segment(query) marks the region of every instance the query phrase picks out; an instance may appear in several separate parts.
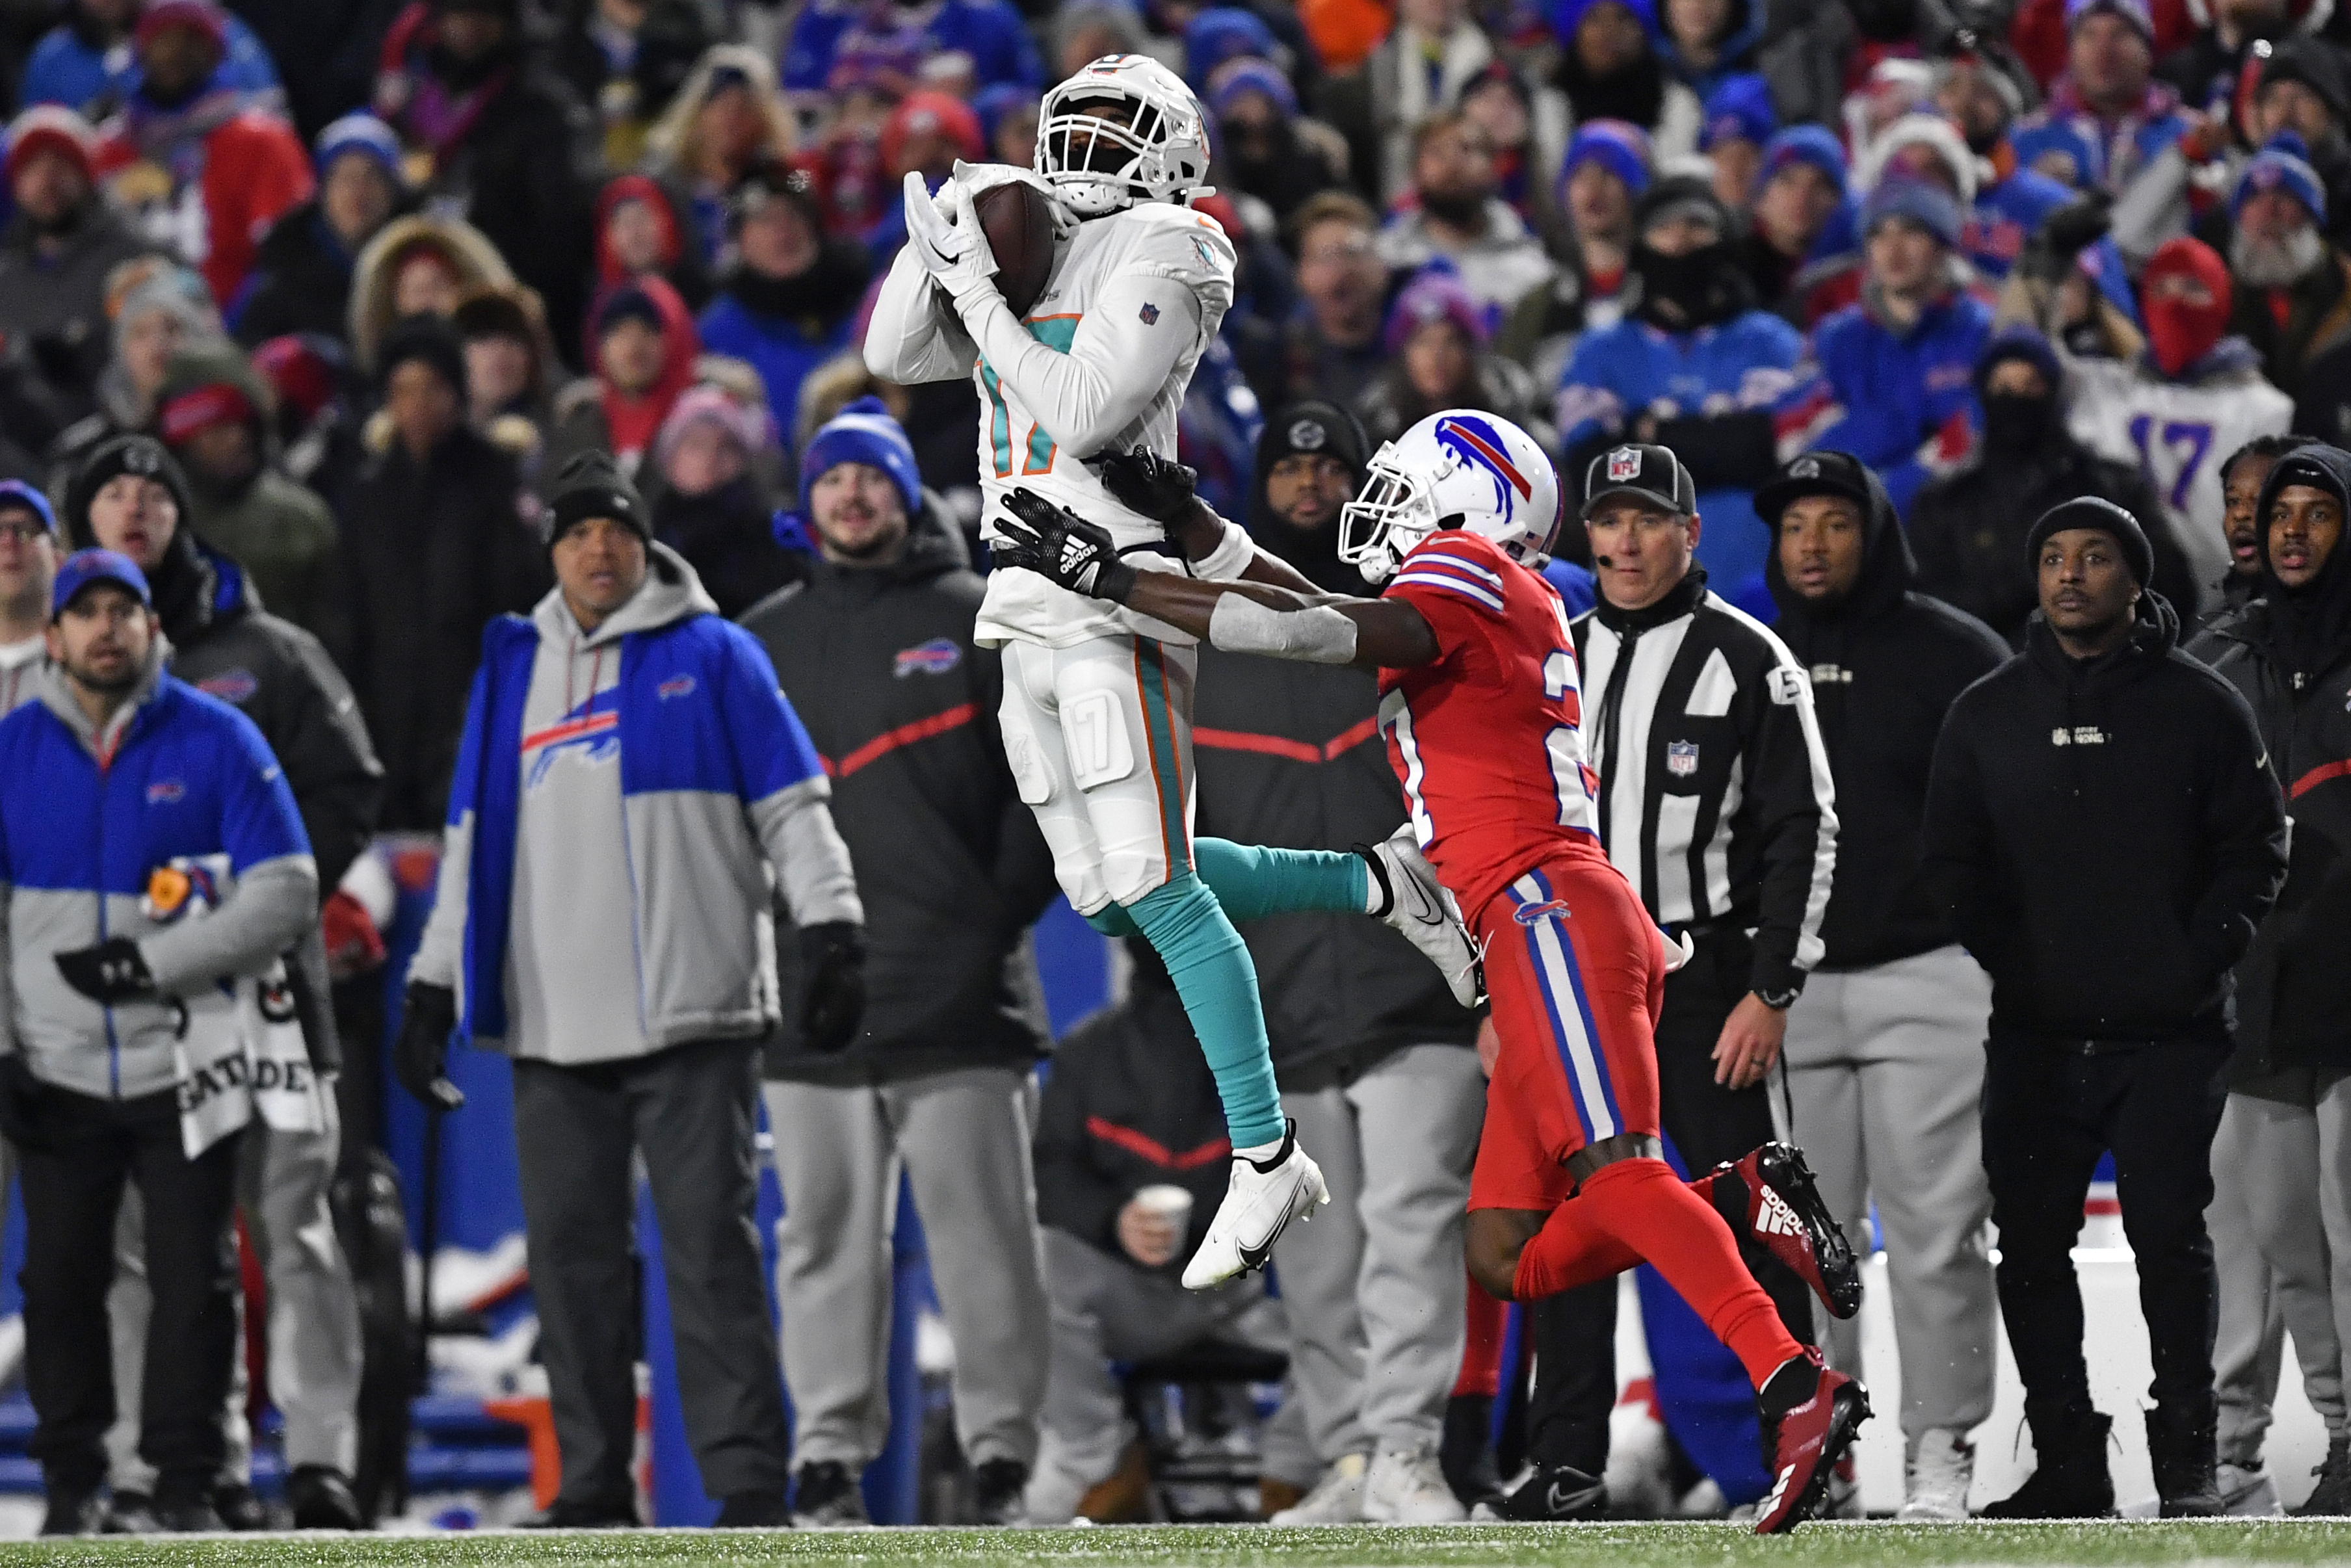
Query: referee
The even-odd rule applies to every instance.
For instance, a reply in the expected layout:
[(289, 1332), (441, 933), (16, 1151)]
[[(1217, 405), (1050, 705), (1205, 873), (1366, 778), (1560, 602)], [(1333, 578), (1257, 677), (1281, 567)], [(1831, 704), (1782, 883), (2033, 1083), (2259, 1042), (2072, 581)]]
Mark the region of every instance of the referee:
[[(1804, 671), (1771, 631), (1710, 591), (1693, 554), (1701, 532), (1691, 473), (1667, 446), (1636, 443), (1603, 451), (1586, 472), (1584, 517), (1600, 601), (1572, 624), (1583, 701), (1585, 742), (1600, 779), (1601, 836), (1611, 858), (1670, 937), (1689, 936), (1696, 956), (1667, 979), (1656, 1033), (1663, 1130), (1688, 1172), (1739, 1159), (1776, 1135), (1765, 1079), (1780, 1058), (1788, 1009), (1823, 951), (1820, 930), (1831, 889), (1836, 830), (1832, 778)], [(1532, 1475), (1510, 1500), (1513, 1518), (1594, 1517), (1607, 1503), (1601, 1482), (1615, 1389), (1613, 1346), (1616, 1291), (1614, 1281), (1546, 1300), (1536, 1307), (1538, 1379), (1529, 1411)], [(1815, 1337), (1810, 1292), (1793, 1275), (1773, 1265), (1758, 1268), (1792, 1333), (1809, 1344)]]

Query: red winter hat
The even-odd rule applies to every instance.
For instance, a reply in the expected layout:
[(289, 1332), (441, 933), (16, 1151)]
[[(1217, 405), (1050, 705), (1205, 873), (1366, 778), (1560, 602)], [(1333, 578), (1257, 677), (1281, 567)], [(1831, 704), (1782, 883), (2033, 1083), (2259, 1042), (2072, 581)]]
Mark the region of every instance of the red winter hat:
[(972, 107), (948, 93), (925, 89), (908, 95), (893, 111), (880, 134), (879, 150), (885, 168), (900, 169), (900, 156), (907, 141), (918, 134), (943, 135), (954, 142), (966, 161), (977, 162), (987, 155), (978, 118)]
[[(2213, 248), (2192, 237), (2180, 236), (2166, 242), (2154, 252), (2143, 272), (2140, 285), (2142, 311), (2147, 323), (2150, 352), (2166, 375), (2180, 376), (2212, 349), (2225, 333), (2231, 311), (2233, 289), (2226, 263)], [(2210, 298), (2201, 307), (2158, 296), (2158, 284), (2172, 277), (2190, 277), (2202, 284)]]
[(158, 432), (167, 446), (181, 446), (209, 428), (232, 423), (253, 424), (258, 416), (253, 403), (238, 388), (221, 382), (193, 387), (164, 402), (159, 412)]
[(251, 358), (254, 367), (271, 386), (282, 404), (295, 411), (301, 423), (308, 424), (338, 393), (337, 364), (327, 356), (338, 348), (330, 339), (291, 333), (269, 340), (254, 349)]
[(86, 180), (92, 178), (96, 137), (88, 123), (73, 110), (54, 105), (42, 105), (26, 110), (7, 128), (5, 164), (0, 172), (12, 184), (23, 161), (43, 147), (60, 152), (75, 163)]
[(133, 46), (143, 47), (156, 34), (168, 26), (182, 26), (200, 33), (206, 38), (217, 58), (226, 52), (226, 14), (210, 0), (152, 0), (142, 11), (133, 33)]

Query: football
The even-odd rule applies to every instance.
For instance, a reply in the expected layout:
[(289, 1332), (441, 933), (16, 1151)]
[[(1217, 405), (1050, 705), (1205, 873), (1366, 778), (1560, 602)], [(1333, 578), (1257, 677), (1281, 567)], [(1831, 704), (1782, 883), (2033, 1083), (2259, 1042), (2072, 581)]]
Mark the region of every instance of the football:
[(998, 267), (997, 281), (1000, 292), (1015, 316), (1026, 317), (1046, 287), (1056, 258), (1054, 224), (1049, 199), (1029, 184), (1011, 180), (983, 192), (975, 198), (975, 210)]

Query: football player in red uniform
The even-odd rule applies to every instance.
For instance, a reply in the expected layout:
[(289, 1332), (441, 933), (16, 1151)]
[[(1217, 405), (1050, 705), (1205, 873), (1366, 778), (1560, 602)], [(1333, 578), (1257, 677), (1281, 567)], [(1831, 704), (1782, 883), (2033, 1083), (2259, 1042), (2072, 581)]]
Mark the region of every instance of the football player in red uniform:
[[(1865, 1390), (1792, 1337), (1740, 1255), (1741, 1239), (1755, 1240), (1803, 1277), (1841, 1318), (1859, 1308), (1855, 1259), (1791, 1148), (1773, 1145), (1688, 1183), (1663, 1159), (1654, 1033), (1666, 974), (1685, 950), (1671, 948), (1600, 844), (1595, 777), (1585, 764), (1577, 669), (1562, 603), (1537, 571), (1560, 521), (1557, 476), (1531, 437), (1491, 414), (1456, 409), (1427, 417), (1374, 455), (1364, 494), (1343, 512), (1340, 553), (1385, 590), (1374, 601), (1258, 582), (1206, 581), (1125, 566), (1106, 531), (1039, 497), (1016, 490), (996, 554), (1074, 589), (1168, 622), (1229, 651), (1377, 669), (1383, 726), (1419, 842), (1480, 944), (1500, 1047), (1473, 1183), (1467, 1242), (1471, 1274), (1498, 1298), (1534, 1300), (1651, 1262), (1740, 1358), (1756, 1387), (1771, 1487), (1755, 1528), (1773, 1534), (1812, 1517), (1869, 1406)], [(1669, 451), (1653, 446), (1618, 449), (1595, 462), (1594, 500), (1624, 489), (1691, 481)], [(1180, 490), (1154, 459), (1134, 486)]]

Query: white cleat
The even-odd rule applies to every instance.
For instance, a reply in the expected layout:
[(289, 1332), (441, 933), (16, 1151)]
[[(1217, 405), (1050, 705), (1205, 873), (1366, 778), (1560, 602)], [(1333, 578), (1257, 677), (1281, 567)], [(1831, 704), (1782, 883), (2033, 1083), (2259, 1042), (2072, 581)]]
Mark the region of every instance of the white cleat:
[(1374, 884), (1384, 895), (1385, 908), (1374, 917), (1401, 933), (1440, 969), (1458, 1004), (1468, 1009), (1485, 1000), (1481, 956), (1450, 894), (1441, 886), (1416, 843), (1409, 822), (1379, 845), (1355, 845), (1355, 852), (1366, 858)]
[(1938, 1427), (1923, 1434), (1906, 1468), (1906, 1499), (1896, 1517), (1899, 1522), (1965, 1522), (1969, 1518), (1969, 1496), (1972, 1486), (1975, 1448), (1962, 1431)]
[(1355, 1523), (1362, 1521), (1368, 1460), (1365, 1455), (1356, 1453), (1343, 1456), (1332, 1463), (1317, 1486), (1291, 1508), (1275, 1512), (1269, 1521), (1271, 1525), (1284, 1527)]
[(1304, 1220), (1313, 1207), (1331, 1201), (1320, 1166), (1297, 1145), (1294, 1123), (1286, 1123), (1283, 1143), (1274, 1157), (1262, 1165), (1240, 1155), (1233, 1158), (1228, 1190), (1200, 1245), (1184, 1270), (1181, 1282), (1188, 1290), (1204, 1290), (1262, 1267), (1270, 1260), (1276, 1239), (1293, 1219)]
[(1437, 1524), (1461, 1522), (1468, 1517), (1443, 1474), (1433, 1440), (1408, 1449), (1382, 1448), (1373, 1458), (1364, 1484), (1360, 1516), (1364, 1521), (1400, 1524)]

